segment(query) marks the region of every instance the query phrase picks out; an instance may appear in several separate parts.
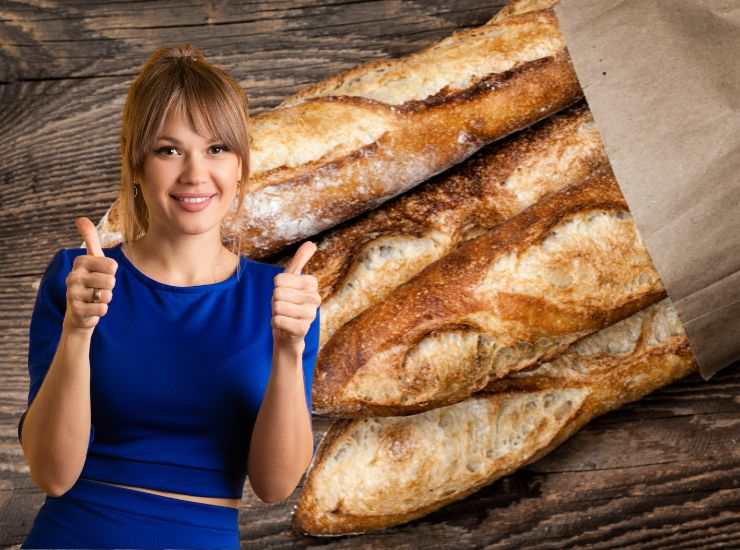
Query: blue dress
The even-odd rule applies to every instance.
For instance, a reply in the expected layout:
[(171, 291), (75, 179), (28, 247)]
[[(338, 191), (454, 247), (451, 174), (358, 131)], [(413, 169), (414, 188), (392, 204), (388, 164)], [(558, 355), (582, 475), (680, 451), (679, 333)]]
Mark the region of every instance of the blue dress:
[[(194, 502), (99, 483), (95, 480), (208, 497), (242, 498), (251, 433), (269, 380), (272, 363), (271, 303), (275, 276), (285, 268), (241, 256), (239, 270), (223, 282), (185, 287), (168, 285), (149, 278), (129, 261), (119, 245), (103, 249), (105, 255), (119, 262), (112, 301), (93, 331), (90, 348), (91, 430), (87, 457), (78, 482), (60, 497), (47, 497), (22, 548), (49, 547), (81, 548), (162, 547), (239, 548), (238, 509)], [(29, 408), (40, 388), (58, 345), (66, 306), (66, 279), (76, 256), (87, 252), (84, 248), (59, 249), (43, 274), (32, 315), (29, 338)], [(304, 341), (303, 372), (306, 405), (311, 411), (311, 386), (318, 348), (320, 319), (318, 310)], [(19, 439), (28, 407), (18, 422)]]

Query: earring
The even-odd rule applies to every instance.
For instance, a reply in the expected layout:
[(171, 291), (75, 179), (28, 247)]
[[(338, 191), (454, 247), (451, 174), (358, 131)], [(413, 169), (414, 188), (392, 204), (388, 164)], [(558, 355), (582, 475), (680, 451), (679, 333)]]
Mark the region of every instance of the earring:
[(138, 195), (138, 185), (134, 183), (134, 197), (135, 199)]

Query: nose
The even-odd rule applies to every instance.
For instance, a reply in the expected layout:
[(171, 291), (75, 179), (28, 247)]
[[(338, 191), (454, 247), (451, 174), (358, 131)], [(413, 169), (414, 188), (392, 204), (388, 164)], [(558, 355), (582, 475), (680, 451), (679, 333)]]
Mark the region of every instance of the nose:
[(187, 184), (192, 184), (196, 185), (207, 184), (208, 178), (207, 161), (196, 154), (191, 154), (186, 156), (180, 178), (181, 182)]

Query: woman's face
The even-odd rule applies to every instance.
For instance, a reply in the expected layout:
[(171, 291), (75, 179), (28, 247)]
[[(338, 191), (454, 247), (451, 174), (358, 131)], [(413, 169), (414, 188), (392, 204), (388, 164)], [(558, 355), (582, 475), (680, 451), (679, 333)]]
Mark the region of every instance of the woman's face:
[[(241, 174), (241, 159), (221, 142), (198, 134), (181, 114), (173, 111), (166, 120), (152, 150), (147, 151), (144, 163), (144, 176), (141, 188), (149, 213), (150, 228), (173, 236), (182, 233), (193, 235), (210, 232), (220, 235), (220, 225), (236, 195)], [(203, 203), (185, 203), (177, 198), (186, 195), (199, 195), (210, 197)]]

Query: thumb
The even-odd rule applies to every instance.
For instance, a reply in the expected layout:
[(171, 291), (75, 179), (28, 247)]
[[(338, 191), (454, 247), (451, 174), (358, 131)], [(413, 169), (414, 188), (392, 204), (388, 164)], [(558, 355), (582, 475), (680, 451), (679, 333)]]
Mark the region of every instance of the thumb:
[(289, 261), (285, 268), (285, 272), (288, 272), (296, 274), (301, 274), (301, 271), (313, 255), (317, 249), (316, 244), (310, 241), (306, 241), (298, 248), (294, 256)]
[(80, 217), (75, 219), (75, 223), (79, 233), (84, 240), (87, 250), (87, 254), (90, 255), (103, 257), (104, 255), (97, 230), (94, 224), (86, 217)]

